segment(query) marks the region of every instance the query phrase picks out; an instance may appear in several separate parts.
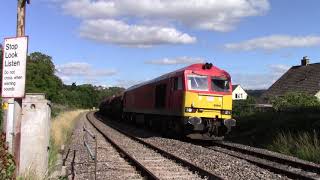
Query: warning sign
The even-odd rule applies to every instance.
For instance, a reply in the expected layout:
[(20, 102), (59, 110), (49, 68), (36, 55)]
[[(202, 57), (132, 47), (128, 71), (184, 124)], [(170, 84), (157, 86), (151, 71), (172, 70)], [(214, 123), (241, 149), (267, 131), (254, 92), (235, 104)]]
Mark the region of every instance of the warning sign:
[(3, 51), (3, 56), (2, 79), (2, 97), (20, 98), (25, 96), (25, 88), (26, 66), (27, 51), (28, 43), (28, 37), (19, 37), (15, 38), (6, 38), (4, 42)]
[(8, 106), (8, 102), (3, 102), (2, 104), (2, 108), (3, 110), (7, 110), (9, 105)]

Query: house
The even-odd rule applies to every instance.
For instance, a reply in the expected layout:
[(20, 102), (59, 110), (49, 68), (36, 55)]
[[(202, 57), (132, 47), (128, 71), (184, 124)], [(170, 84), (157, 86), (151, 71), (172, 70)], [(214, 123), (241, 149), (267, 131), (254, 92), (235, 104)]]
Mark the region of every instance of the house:
[(305, 56), (301, 61), (301, 65), (291, 67), (290, 69), (275, 82), (261, 97), (263, 102), (267, 102), (273, 97), (284, 96), (286, 93), (291, 92), (300, 92), (315, 96), (319, 98), (320, 100), (320, 63), (316, 63), (312, 64), (309, 63), (309, 59)]
[(232, 85), (232, 91), (233, 89), (232, 95), (232, 99), (235, 100), (243, 100), (247, 99), (248, 94), (247, 94), (243, 88), (239, 85)]

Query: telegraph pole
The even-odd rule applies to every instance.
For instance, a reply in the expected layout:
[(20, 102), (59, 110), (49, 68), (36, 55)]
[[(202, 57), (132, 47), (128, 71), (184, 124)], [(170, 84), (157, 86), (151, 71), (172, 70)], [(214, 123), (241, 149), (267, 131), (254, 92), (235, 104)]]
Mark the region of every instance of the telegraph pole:
[[(20, 152), (21, 129), (21, 125), (22, 109), (22, 98), (15, 98), (14, 101), (14, 134), (13, 149), (13, 153), (15, 158), (16, 166), (16, 176), (19, 172)], [(18, 0), (17, 7), (17, 23), (16, 36), (18, 37), (25, 36), (25, 22), (26, 8), (26, 4), (30, 4), (30, 0)]]

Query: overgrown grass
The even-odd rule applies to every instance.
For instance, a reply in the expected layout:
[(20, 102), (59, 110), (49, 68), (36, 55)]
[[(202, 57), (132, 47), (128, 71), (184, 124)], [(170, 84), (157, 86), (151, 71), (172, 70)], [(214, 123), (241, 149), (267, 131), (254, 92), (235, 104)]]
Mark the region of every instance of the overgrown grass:
[(74, 111), (69, 111), (63, 112), (52, 120), (51, 129), (50, 141), (49, 162), (49, 174), (53, 170), (56, 165), (58, 155), (61, 145), (66, 144), (70, 139), (73, 130), (77, 120), (79, 119), (79, 116), (86, 110), (72, 110)]
[(21, 180), (39, 180), (42, 178), (38, 177), (39, 176), (35, 173), (37, 172), (33, 169), (29, 168), (30, 169), (26, 170), (27, 171), (16, 179)]
[(76, 109), (69, 106), (60, 104), (52, 103), (51, 113), (51, 117), (54, 118), (58, 116), (60, 114), (64, 112), (69, 111), (76, 110)]
[(320, 144), (319, 137), (320, 137), (318, 133), (314, 131), (313, 133), (305, 132), (299, 133), (295, 135), (294, 135), (290, 132), (284, 132), (278, 133), (272, 144), (268, 146), (269, 149), (275, 151), (285, 154), (299, 157), (299, 158), (318, 163), (320, 163)]

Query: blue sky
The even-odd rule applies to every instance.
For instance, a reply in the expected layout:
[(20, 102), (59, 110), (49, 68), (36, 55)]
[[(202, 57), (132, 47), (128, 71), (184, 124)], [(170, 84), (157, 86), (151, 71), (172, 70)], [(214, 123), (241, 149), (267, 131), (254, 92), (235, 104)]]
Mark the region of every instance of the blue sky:
[[(36, 0), (27, 6), (26, 33), (29, 37), (29, 53), (39, 51), (51, 56), (56, 66), (57, 74), (68, 84), (74, 82), (78, 84), (89, 83), (106, 86), (128, 86), (144, 81), (185, 66), (192, 63), (208, 61), (230, 73), (234, 84), (240, 83), (244, 88), (255, 89), (267, 88), (292, 65), (298, 65), (302, 56), (308, 56), (312, 63), (319, 62), (320, 31), (318, 19), (320, 19), (319, 0), (294, 1), (290, 0), (185, 0), (141, 0), (137, 1), (127, 0)], [(16, 1), (6, 1), (0, 5), (0, 18), (2, 23), (0, 27), (0, 39), (15, 36), (16, 20)]]

